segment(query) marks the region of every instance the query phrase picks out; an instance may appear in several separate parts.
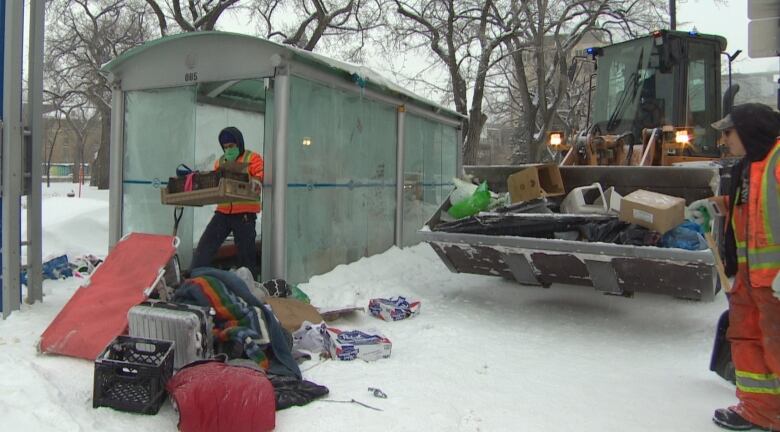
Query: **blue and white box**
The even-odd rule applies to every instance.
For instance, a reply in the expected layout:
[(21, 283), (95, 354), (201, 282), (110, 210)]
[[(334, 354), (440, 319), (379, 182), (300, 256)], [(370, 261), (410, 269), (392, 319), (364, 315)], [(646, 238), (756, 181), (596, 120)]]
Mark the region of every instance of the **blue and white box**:
[(370, 314), (386, 321), (396, 321), (413, 317), (419, 314), (421, 303), (419, 300), (409, 300), (404, 297), (400, 296), (387, 299), (383, 298), (379, 298), (371, 299), (368, 306)]
[(326, 349), (330, 354), (333, 359), (349, 361), (350, 360), (361, 359), (365, 361), (372, 361), (389, 357), (391, 353), (392, 344), (390, 340), (380, 333), (373, 330), (366, 331), (356, 330), (343, 331), (335, 328), (327, 327), (323, 334), (324, 344)]

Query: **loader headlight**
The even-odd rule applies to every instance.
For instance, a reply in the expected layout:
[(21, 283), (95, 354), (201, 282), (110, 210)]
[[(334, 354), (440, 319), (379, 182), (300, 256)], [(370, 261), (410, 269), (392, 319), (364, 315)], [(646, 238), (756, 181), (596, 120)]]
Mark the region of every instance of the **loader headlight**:
[(683, 146), (690, 145), (693, 141), (694, 135), (692, 130), (685, 128), (681, 128), (676, 130), (675, 131), (675, 136), (674, 140), (676, 144)]
[(557, 147), (562, 145), (564, 141), (564, 136), (563, 132), (550, 132), (548, 137), (548, 141), (549, 145), (553, 147)]

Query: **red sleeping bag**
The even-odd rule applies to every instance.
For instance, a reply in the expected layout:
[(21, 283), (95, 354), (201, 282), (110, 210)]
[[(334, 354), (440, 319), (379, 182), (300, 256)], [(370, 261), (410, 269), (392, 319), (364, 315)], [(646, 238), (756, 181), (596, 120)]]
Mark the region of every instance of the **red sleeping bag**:
[(166, 388), (179, 412), (179, 431), (184, 432), (260, 432), (274, 430), (276, 409), (274, 390), (272, 385), (263, 372), (246, 367), (228, 365), (217, 361), (208, 361), (183, 368), (167, 382)]

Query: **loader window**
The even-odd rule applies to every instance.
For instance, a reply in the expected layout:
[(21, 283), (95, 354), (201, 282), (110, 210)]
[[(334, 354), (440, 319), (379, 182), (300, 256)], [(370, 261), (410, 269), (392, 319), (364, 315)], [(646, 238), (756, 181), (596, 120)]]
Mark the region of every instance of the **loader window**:
[(674, 82), (676, 64), (667, 73), (659, 70), (658, 47), (654, 46), (652, 38), (644, 38), (605, 48), (603, 57), (599, 60), (598, 79), (594, 108), (594, 125), (601, 134), (620, 134), (631, 132), (637, 141), (641, 140), (641, 131), (645, 128), (653, 128), (670, 123), (672, 117)]
[[(648, 69), (650, 45), (643, 40), (639, 46), (633, 42), (616, 46), (610, 50), (606, 51), (599, 68), (599, 82), (597, 90), (595, 122), (601, 133), (618, 134), (629, 132), (636, 133), (635, 120), (638, 114), (638, 107), (640, 99), (647, 95), (654, 95), (653, 72)], [(601, 74), (601, 70), (607, 70), (606, 74)], [(599, 95), (605, 98), (600, 101)]]
[(693, 127), (695, 136), (693, 146), (692, 153), (696, 155), (709, 156), (718, 156), (717, 141), (717, 132), (708, 125), (718, 119), (720, 102), (718, 98), (716, 89), (717, 83), (717, 72), (715, 68), (716, 53), (711, 44), (691, 42), (689, 46), (687, 73), (686, 126)]

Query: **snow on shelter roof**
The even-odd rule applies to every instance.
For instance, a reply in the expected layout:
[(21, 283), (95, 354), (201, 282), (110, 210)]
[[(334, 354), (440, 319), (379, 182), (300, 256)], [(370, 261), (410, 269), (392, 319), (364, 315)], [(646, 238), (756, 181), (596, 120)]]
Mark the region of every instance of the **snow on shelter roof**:
[(109, 81), (121, 81), (122, 90), (146, 89), (169, 87), (205, 82), (242, 78), (254, 78), (273, 75), (276, 64), (274, 57), (283, 59), (292, 64), (298, 63), (314, 67), (331, 75), (351, 82), (359, 79), (369, 89), (405, 100), (410, 100), (441, 114), (461, 119), (463, 115), (405, 89), (369, 67), (341, 61), (291, 46), (248, 35), (217, 31), (183, 33), (157, 39), (131, 49), (104, 65), (101, 70), (109, 76)]

